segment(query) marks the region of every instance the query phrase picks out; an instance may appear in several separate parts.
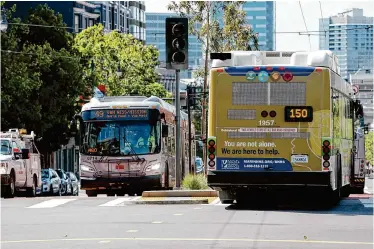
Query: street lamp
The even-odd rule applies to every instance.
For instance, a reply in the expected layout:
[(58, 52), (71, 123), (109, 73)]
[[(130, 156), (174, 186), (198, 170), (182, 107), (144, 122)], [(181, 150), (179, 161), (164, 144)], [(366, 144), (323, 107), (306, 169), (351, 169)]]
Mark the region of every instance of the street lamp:
[(5, 15), (5, 8), (2, 8), (1, 13), (1, 23), (0, 28), (1, 32), (4, 31), (6, 31), (8, 26), (8, 25)]

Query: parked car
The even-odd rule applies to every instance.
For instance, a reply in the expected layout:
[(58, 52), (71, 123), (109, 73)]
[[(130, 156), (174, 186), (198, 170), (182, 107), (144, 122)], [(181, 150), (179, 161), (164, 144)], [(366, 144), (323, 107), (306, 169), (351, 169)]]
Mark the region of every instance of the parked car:
[(61, 189), (61, 180), (56, 171), (52, 169), (42, 169), (42, 194), (55, 195), (61, 196), (62, 192), (61, 194), (62, 187)]
[(70, 188), (72, 189), (72, 195), (77, 196), (79, 195), (79, 190), (80, 186), (79, 185), (79, 181), (76, 175), (72, 172), (66, 172), (66, 174), (70, 181), (69, 180), (70, 184)]
[(56, 171), (59, 176), (61, 180), (62, 192), (63, 195), (67, 195), (72, 193), (71, 185), (70, 184), (70, 180), (67, 176), (65, 171), (62, 169), (57, 169)]

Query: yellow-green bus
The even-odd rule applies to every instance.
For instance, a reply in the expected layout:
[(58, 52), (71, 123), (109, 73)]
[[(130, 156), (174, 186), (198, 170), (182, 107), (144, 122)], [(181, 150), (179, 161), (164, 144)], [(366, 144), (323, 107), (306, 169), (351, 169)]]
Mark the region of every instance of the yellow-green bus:
[(312, 187), (321, 188), (328, 198), (336, 201), (349, 194), (354, 177), (354, 142), (356, 111), (360, 104), (353, 99), (354, 93), (350, 84), (341, 78), (337, 57), (331, 51), (301, 52), (234, 51), (232, 52), (211, 54), (212, 68), (210, 72), (207, 153), (208, 185), (219, 191), (221, 202), (226, 203), (245, 200), (249, 191), (257, 188)]

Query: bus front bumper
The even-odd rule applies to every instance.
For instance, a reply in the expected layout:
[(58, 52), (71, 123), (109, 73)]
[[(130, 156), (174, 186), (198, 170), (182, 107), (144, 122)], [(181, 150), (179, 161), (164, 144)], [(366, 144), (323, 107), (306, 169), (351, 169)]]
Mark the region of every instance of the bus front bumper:
[(227, 171), (212, 171), (208, 173), (207, 181), (209, 186), (217, 190), (221, 189), (251, 187), (255, 188), (258, 187), (277, 188), (298, 187), (327, 187), (331, 186), (330, 181), (330, 172), (269, 172)]
[(149, 175), (151, 176), (131, 177), (127, 177), (105, 178), (87, 179), (81, 178), (81, 190), (88, 190), (109, 189), (132, 188), (151, 189), (156, 187), (160, 187), (161, 183), (162, 175)]

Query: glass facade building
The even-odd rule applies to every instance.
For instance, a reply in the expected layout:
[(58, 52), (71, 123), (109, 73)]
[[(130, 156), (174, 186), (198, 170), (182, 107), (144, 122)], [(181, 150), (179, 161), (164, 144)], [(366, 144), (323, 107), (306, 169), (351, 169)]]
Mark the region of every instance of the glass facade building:
[(352, 9), (328, 18), (320, 18), (319, 23), (319, 30), (321, 33), (319, 41), (319, 49), (324, 50), (330, 50), (336, 54), (339, 59), (339, 63), (341, 68), (341, 75), (345, 80), (349, 81), (349, 74), (354, 73), (361, 69), (373, 69), (373, 17), (367, 17), (363, 15), (363, 9)]

